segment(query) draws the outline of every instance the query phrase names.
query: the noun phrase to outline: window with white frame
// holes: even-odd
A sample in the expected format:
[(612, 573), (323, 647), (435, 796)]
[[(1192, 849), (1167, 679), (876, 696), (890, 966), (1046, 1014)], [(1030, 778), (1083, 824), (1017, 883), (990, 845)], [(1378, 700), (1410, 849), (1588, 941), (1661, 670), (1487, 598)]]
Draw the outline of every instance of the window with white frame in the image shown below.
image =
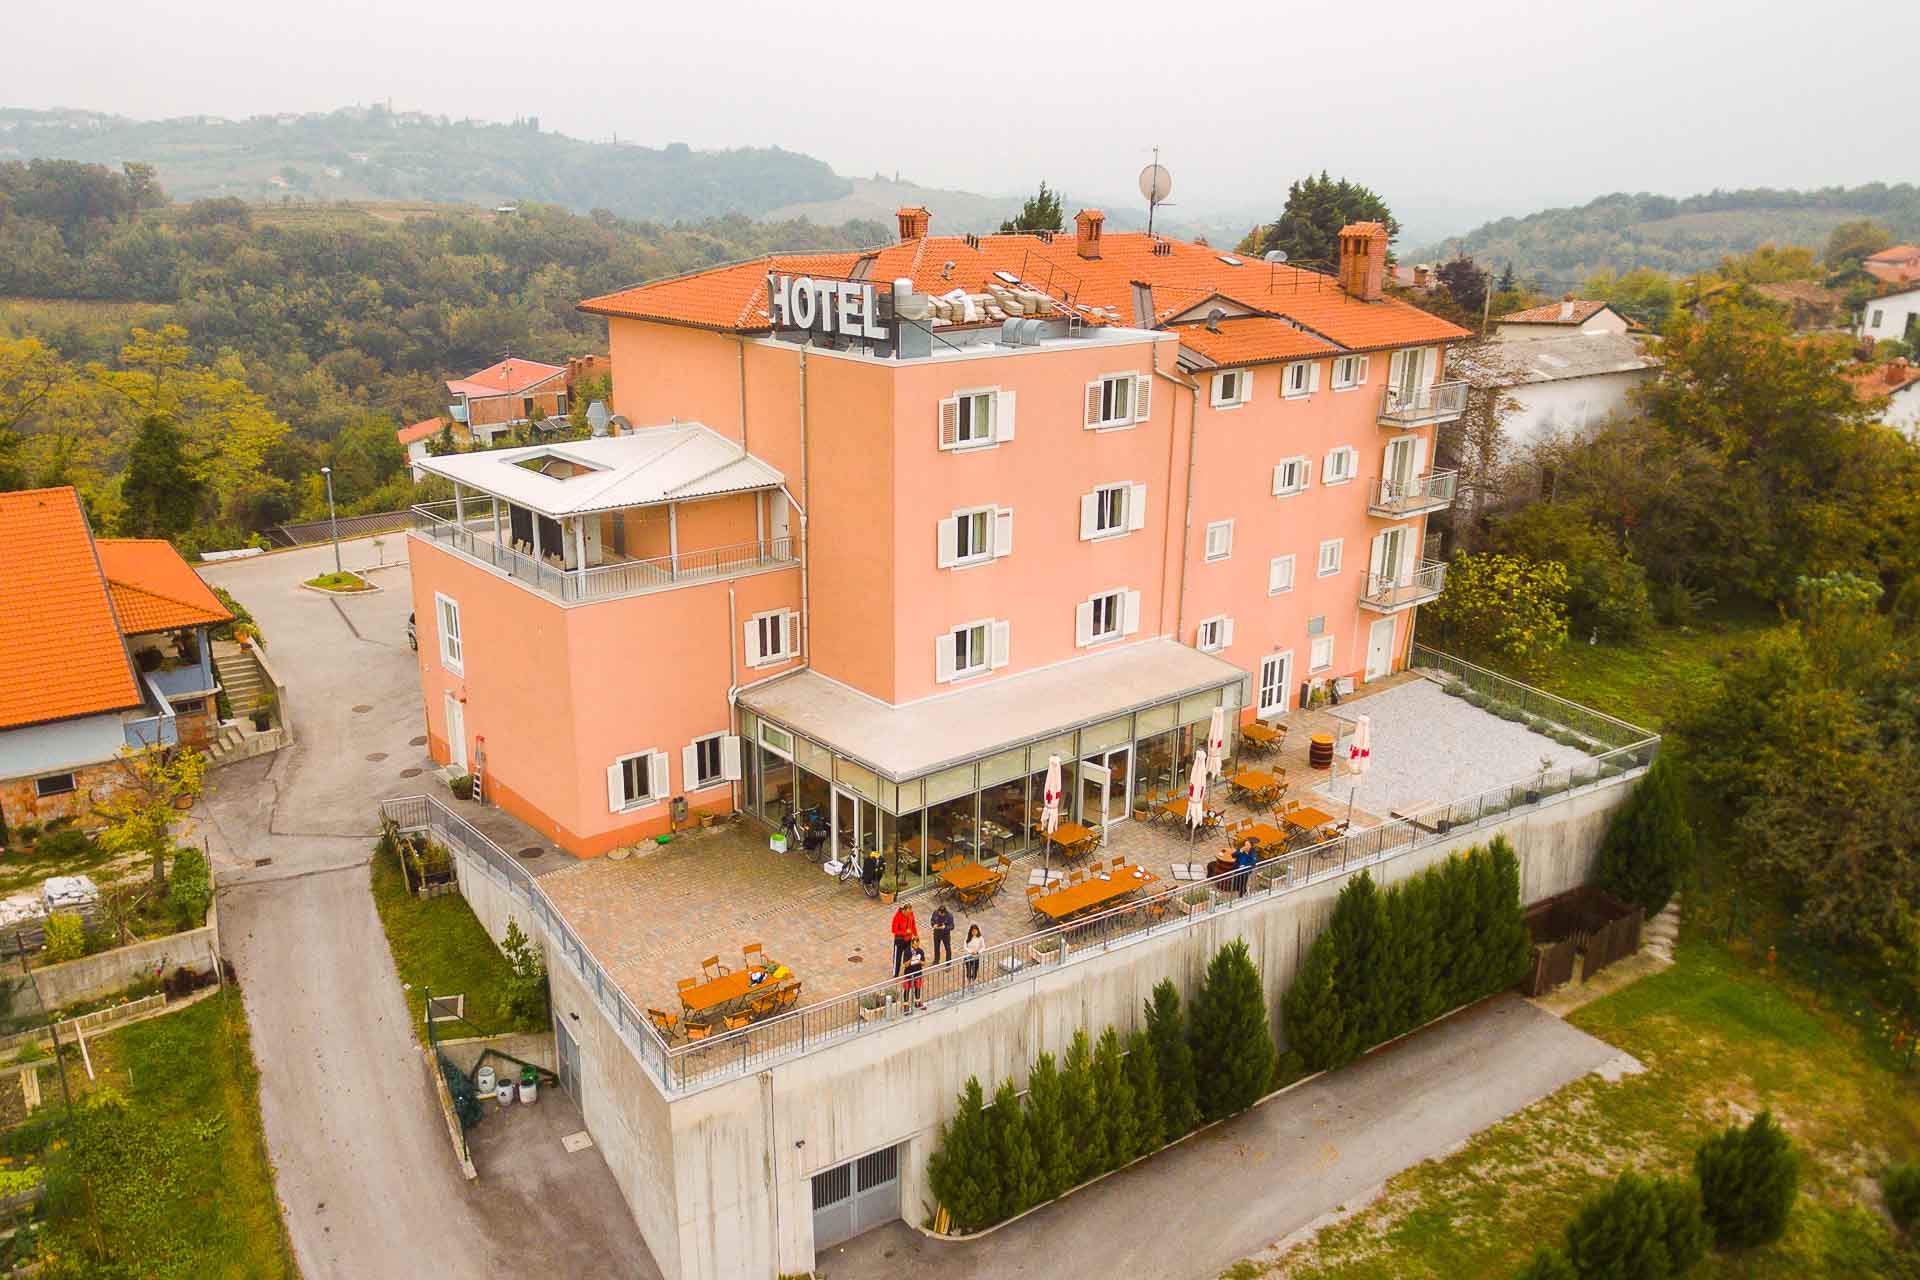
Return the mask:
[(950, 517), (937, 521), (937, 561), (940, 568), (960, 567), (982, 563), (1011, 553), (1013, 512), (1010, 508), (987, 506), (956, 510)]
[(988, 443), (993, 439), (992, 421), (993, 395), (987, 392), (974, 392), (957, 397), (959, 413), (957, 440), (960, 445)]
[(1229, 647), (1233, 642), (1233, 620), (1229, 617), (1221, 615), (1202, 620), (1197, 626), (1196, 647), (1203, 652), (1216, 652)]
[(1124, 426), (1145, 420), (1149, 415), (1150, 377), (1134, 373), (1106, 375), (1087, 384), (1084, 425), (1090, 429)]
[(747, 665), (753, 668), (789, 660), (798, 654), (798, 612), (790, 610), (775, 610), (753, 614), (743, 626)]
[(1317, 391), (1319, 383), (1319, 365), (1317, 361), (1301, 361), (1286, 365), (1282, 371), (1282, 395), (1288, 398), (1302, 397)]
[(1342, 446), (1332, 450), (1327, 454), (1323, 464), (1322, 485), (1332, 485), (1343, 484), (1353, 479), (1357, 466), (1358, 450), (1350, 446)]
[(460, 606), (457, 601), (436, 592), (436, 605), (438, 616), (439, 643), (441, 664), (444, 669), (455, 674), (463, 674), (463, 647)]
[(1234, 521), (1230, 519), (1211, 523), (1206, 527), (1204, 557), (1207, 562), (1229, 559), (1232, 551)]
[(941, 401), (939, 408), (939, 447), (943, 450), (980, 448), (1008, 441), (1014, 437), (1015, 397), (1014, 392), (993, 388), (962, 391)]
[(1310, 654), (1309, 673), (1317, 673), (1331, 669), (1334, 657), (1334, 636), (1322, 635), (1312, 640)]
[(1291, 591), (1295, 581), (1296, 558), (1292, 553), (1272, 558), (1269, 567), (1268, 594), (1275, 595)]
[(1118, 637), (1122, 632), (1124, 605), (1123, 593), (1115, 591), (1095, 596), (1090, 602), (1092, 609), (1091, 639), (1097, 641)]
[(1243, 370), (1230, 370), (1216, 373), (1212, 379), (1210, 398), (1213, 406), (1219, 408), (1232, 408), (1248, 402), (1251, 397), (1253, 378), (1251, 371)]
[(1875, 308), (1873, 312), (1870, 327), (1874, 329), (1878, 329), (1884, 324), (1884, 309)]
[(1322, 577), (1330, 576), (1340, 571), (1343, 553), (1343, 539), (1336, 538), (1323, 541), (1319, 544), (1317, 567), (1317, 576)]
[(1257, 695), (1256, 716), (1264, 717), (1285, 712), (1289, 708), (1292, 660), (1293, 654), (1289, 651), (1264, 657), (1261, 662)]
[(618, 758), (608, 770), (608, 798), (610, 811), (617, 812), (644, 807), (665, 799), (671, 789), (667, 756), (659, 751), (649, 750)]
[(729, 779), (723, 756), (723, 747), (729, 735), (722, 733), (715, 733), (695, 739), (683, 752), (683, 786), (690, 791), (716, 786)]
[(1367, 381), (1369, 370), (1369, 357), (1362, 355), (1350, 355), (1336, 358), (1332, 363), (1332, 387), (1334, 391), (1348, 390), (1361, 385)]
[(1140, 628), (1141, 591), (1121, 588), (1098, 593), (1076, 606), (1076, 645), (1085, 647), (1136, 633)]
[(1134, 483), (1117, 483), (1101, 486), (1081, 497), (1080, 537), (1083, 541), (1106, 538), (1145, 528), (1146, 485)]
[(1004, 620), (982, 619), (961, 625), (940, 636), (936, 642), (936, 681), (942, 684), (1006, 666), (1010, 660), (1010, 623)]
[(1304, 491), (1308, 486), (1310, 474), (1310, 463), (1305, 457), (1294, 457), (1283, 460), (1275, 465), (1273, 479), (1273, 493), (1277, 496), (1286, 496)]

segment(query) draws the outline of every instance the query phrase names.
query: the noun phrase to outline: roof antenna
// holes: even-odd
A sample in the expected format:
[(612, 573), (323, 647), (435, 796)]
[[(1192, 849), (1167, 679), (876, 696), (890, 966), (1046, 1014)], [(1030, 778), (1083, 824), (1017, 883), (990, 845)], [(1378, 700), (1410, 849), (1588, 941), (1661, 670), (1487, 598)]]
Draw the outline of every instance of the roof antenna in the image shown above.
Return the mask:
[(1172, 190), (1172, 180), (1170, 172), (1159, 163), (1159, 149), (1156, 145), (1153, 149), (1153, 162), (1141, 170), (1139, 177), (1139, 189), (1149, 203), (1148, 235), (1152, 237), (1155, 210), (1160, 203), (1165, 203)]

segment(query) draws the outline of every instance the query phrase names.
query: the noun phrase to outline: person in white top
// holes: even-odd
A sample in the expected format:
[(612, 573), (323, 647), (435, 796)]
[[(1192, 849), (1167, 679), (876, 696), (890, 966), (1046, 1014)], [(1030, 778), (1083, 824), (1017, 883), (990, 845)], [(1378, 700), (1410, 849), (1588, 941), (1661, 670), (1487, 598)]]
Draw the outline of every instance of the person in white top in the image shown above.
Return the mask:
[(969, 983), (977, 978), (981, 961), (985, 948), (984, 938), (978, 924), (971, 924), (962, 947), (966, 979)]

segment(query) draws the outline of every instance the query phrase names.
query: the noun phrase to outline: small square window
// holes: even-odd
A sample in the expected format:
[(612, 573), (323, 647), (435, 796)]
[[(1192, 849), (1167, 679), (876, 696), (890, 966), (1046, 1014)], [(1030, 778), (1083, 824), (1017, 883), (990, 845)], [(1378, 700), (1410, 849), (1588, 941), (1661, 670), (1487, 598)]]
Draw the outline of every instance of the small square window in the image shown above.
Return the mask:
[(1205, 561), (1218, 561), (1228, 559), (1232, 553), (1233, 530), (1234, 522), (1229, 520), (1210, 523), (1207, 527), (1205, 537)]
[(1289, 554), (1273, 558), (1270, 562), (1268, 594), (1273, 595), (1284, 593), (1292, 590), (1294, 585), (1296, 557)]
[(1296, 457), (1283, 460), (1274, 466), (1273, 493), (1278, 497), (1302, 492), (1308, 487), (1310, 465), (1305, 458)]
[(1289, 398), (1305, 396), (1317, 389), (1317, 362), (1302, 361), (1285, 366), (1282, 375), (1282, 395)]
[(1321, 636), (1311, 642), (1309, 671), (1315, 673), (1330, 669), (1334, 659), (1334, 636)]
[(1097, 641), (1119, 636), (1122, 630), (1124, 602), (1124, 592), (1115, 591), (1092, 597), (1092, 638)]
[(955, 628), (950, 634), (954, 653), (954, 674), (956, 678), (986, 671), (989, 667), (989, 627), (985, 622)]
[(1229, 408), (1235, 407), (1248, 401), (1252, 375), (1246, 370), (1229, 370), (1213, 375), (1211, 401), (1215, 407)]
[(1204, 652), (1216, 652), (1227, 647), (1231, 642), (1232, 627), (1230, 619), (1222, 616), (1204, 620), (1198, 626), (1196, 647)]
[(957, 442), (962, 445), (991, 443), (993, 439), (992, 413), (993, 397), (992, 392), (976, 392), (958, 396), (958, 413)]
[(956, 556), (959, 563), (970, 563), (991, 558), (993, 551), (993, 508), (982, 508), (974, 510), (956, 513)]
[(1130, 485), (1120, 484), (1100, 487), (1096, 490), (1094, 532), (1096, 536), (1101, 536), (1126, 532), (1129, 526), (1128, 506)]
[(652, 793), (652, 766), (653, 752), (646, 752), (623, 758), (620, 762), (624, 805), (629, 808), (645, 805), (657, 798)]
[(1348, 445), (1329, 451), (1323, 465), (1322, 481), (1323, 485), (1343, 484), (1353, 479), (1357, 465), (1358, 451)]
[(71, 772), (42, 776), (35, 780), (35, 792), (37, 797), (43, 799), (74, 792), (77, 788), (75, 775)]
[(1369, 357), (1353, 355), (1336, 358), (1332, 366), (1332, 386), (1335, 391), (1348, 390), (1364, 383), (1368, 378)]
[(1343, 551), (1343, 539), (1330, 539), (1320, 543), (1318, 552), (1317, 575), (1321, 577), (1330, 576), (1339, 572), (1341, 567)]

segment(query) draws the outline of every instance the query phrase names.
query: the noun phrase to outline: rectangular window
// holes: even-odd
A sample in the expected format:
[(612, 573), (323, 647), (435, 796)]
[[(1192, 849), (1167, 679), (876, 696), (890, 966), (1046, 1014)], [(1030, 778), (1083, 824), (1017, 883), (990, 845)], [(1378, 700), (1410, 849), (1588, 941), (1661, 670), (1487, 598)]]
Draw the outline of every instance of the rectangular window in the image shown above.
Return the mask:
[(1318, 363), (1313, 361), (1300, 361), (1285, 366), (1282, 372), (1282, 394), (1289, 399), (1309, 395), (1318, 388)]
[(1093, 429), (1130, 425), (1147, 418), (1149, 407), (1149, 384), (1148, 377), (1132, 373), (1105, 375), (1087, 384), (1084, 426)]
[(748, 666), (757, 667), (785, 661), (798, 655), (798, 612), (791, 610), (774, 610), (755, 614), (744, 623), (745, 661)]
[(1203, 652), (1216, 652), (1231, 646), (1233, 638), (1233, 623), (1231, 618), (1224, 616), (1217, 616), (1202, 621), (1198, 625), (1196, 640), (1196, 647)]
[(956, 628), (951, 634), (954, 659), (953, 673), (956, 678), (986, 671), (989, 667), (989, 624), (982, 622)]
[(1883, 325), (1884, 319), (1884, 309), (1874, 309), (1872, 316), (1871, 327), (1877, 329)]
[(992, 558), (993, 508), (980, 508), (972, 511), (956, 513), (956, 563), (970, 563)]
[(1106, 423), (1131, 422), (1132, 418), (1132, 395), (1134, 380), (1131, 376), (1121, 377), (1106, 377), (1101, 380), (1102, 392), (1101, 422)]
[(1312, 640), (1310, 656), (1310, 673), (1319, 673), (1332, 667), (1334, 655), (1334, 637), (1323, 635)]
[(1256, 714), (1262, 717), (1283, 713), (1288, 709), (1292, 654), (1288, 652), (1266, 656), (1262, 661), (1259, 674)]
[(1211, 402), (1214, 407), (1229, 408), (1245, 403), (1250, 397), (1252, 377), (1249, 371), (1234, 370), (1215, 374), (1212, 381)]
[(1343, 551), (1343, 539), (1329, 539), (1320, 543), (1318, 552), (1317, 573), (1319, 577), (1330, 576), (1339, 572), (1341, 567)]
[(522, 398), (522, 417), (528, 420), (532, 420), (535, 415), (535, 399), (530, 396)]
[(649, 751), (622, 758), (617, 763), (619, 774), (619, 792), (620, 808), (641, 807), (663, 798), (664, 787), (658, 795), (655, 790), (656, 775), (665, 771), (655, 766), (656, 752)]
[(1322, 485), (1344, 484), (1354, 477), (1357, 464), (1357, 450), (1350, 446), (1343, 446), (1329, 452), (1323, 464)]
[(1090, 602), (1092, 607), (1091, 639), (1097, 641), (1114, 638), (1121, 634), (1123, 622), (1124, 592), (1114, 591), (1095, 596)]
[(1334, 391), (1348, 390), (1365, 383), (1368, 377), (1369, 360), (1367, 356), (1350, 356), (1337, 357), (1333, 362), (1332, 385)]
[(567, 391), (556, 392), (555, 403), (555, 416), (565, 416), (569, 410), (569, 400)]
[(722, 761), (722, 745), (726, 734), (715, 734), (694, 740), (690, 748), (690, 760), (693, 767), (684, 783), (689, 789), (699, 789), (716, 785), (725, 779)]
[(1128, 507), (1129, 485), (1119, 484), (1099, 487), (1094, 494), (1095, 504), (1094, 535), (1099, 536), (1126, 532), (1128, 527)]
[(1234, 521), (1230, 520), (1211, 522), (1207, 527), (1205, 537), (1205, 559), (1210, 562), (1224, 560), (1231, 557)]
[(989, 443), (992, 439), (992, 394), (987, 392), (977, 392), (958, 396), (957, 442), (962, 445)]
[(1270, 562), (1269, 572), (1268, 595), (1274, 595), (1290, 591), (1294, 587), (1296, 559), (1294, 555), (1289, 554), (1272, 558)]
[(38, 798), (47, 798), (74, 792), (77, 788), (75, 776), (72, 771), (40, 777), (35, 780), (35, 793)]
[(1275, 466), (1273, 480), (1273, 493), (1278, 497), (1302, 492), (1307, 488), (1310, 474), (1310, 464), (1304, 457), (1284, 459)]
[(463, 674), (463, 648), (460, 607), (457, 602), (446, 596), (436, 593), (436, 600), (439, 617), (439, 633), (441, 664), (445, 670), (455, 674)]

